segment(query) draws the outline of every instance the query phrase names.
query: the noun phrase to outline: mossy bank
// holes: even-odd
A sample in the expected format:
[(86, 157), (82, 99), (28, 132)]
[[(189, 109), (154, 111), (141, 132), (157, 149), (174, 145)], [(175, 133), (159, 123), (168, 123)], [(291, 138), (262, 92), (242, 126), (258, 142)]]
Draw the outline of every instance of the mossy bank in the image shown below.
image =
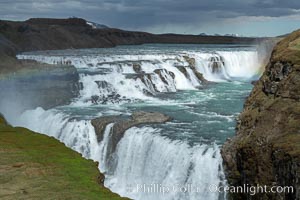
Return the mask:
[(78, 153), (73, 151), (55, 139), (41, 134), (36, 133), (24, 128), (15, 128), (7, 124), (4, 118), (0, 115), (0, 199), (6, 200), (27, 199), (68, 199), (115, 200), (125, 199), (113, 193), (108, 189), (103, 186), (104, 176), (98, 170), (97, 164), (91, 160), (86, 160)]

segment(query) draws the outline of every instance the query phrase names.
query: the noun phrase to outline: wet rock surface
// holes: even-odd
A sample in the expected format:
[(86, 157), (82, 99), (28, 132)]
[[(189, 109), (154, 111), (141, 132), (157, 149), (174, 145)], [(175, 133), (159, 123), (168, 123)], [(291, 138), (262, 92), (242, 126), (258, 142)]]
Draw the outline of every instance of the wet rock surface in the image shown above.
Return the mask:
[[(196, 62), (194, 58), (191, 58), (187, 56), (184, 56), (184, 59), (188, 62), (189, 66), (192, 70), (199, 81), (204, 84), (209, 83), (209, 81), (208, 81), (204, 78), (203, 74), (197, 71), (196, 68)], [(184, 70), (184, 73), (188, 73), (186, 71), (186, 69), (180, 69), (178, 70), (183, 70), (182, 73)]]
[(154, 73), (158, 74), (161, 80), (167, 85), (169, 84), (165, 77), (162, 75), (162, 72), (164, 72), (170, 75), (174, 81), (175, 75), (173, 72), (168, 71), (164, 69), (157, 69), (153, 71), (155, 72)]
[(133, 70), (137, 73), (141, 73), (142, 71), (141, 65), (137, 63), (134, 63), (133, 66)]
[(107, 166), (113, 167), (116, 166), (114, 163), (115, 162), (114, 155), (117, 145), (124, 135), (125, 131), (132, 127), (158, 123), (164, 123), (171, 120), (171, 118), (161, 113), (155, 112), (146, 112), (141, 111), (137, 112), (134, 112), (129, 118), (124, 116), (106, 116), (97, 118), (92, 120), (91, 122), (95, 129), (96, 134), (99, 142), (103, 140), (105, 129), (108, 124), (115, 123), (110, 131), (110, 139), (107, 145), (107, 153), (108, 157), (105, 161)]
[(236, 136), (224, 144), (221, 154), (223, 158), (228, 180), (231, 185), (236, 186), (247, 184), (256, 186), (257, 184), (271, 186), (275, 185), (282, 186), (293, 186), (295, 192), (291, 193), (271, 193), (257, 194), (253, 196), (249, 194), (231, 194), (230, 199), (284, 199), (288, 200), (295, 199), (300, 199), (300, 130), (300, 50), (290, 45), (297, 41), (299, 46), (300, 31), (295, 31), (277, 44), (273, 51), (271, 58), (260, 80), (256, 82), (254, 88), (245, 103), (244, 110), (240, 115), (237, 121)]
[[(150, 73), (142, 73), (144, 72), (141, 73), (136, 75), (135, 79), (139, 79), (141, 80), (143, 84), (150, 86), (151, 89), (152, 87), (154, 92), (158, 92), (158, 91), (155, 84), (153, 83), (152, 78)], [(149, 96), (153, 96), (155, 94), (153, 93), (152, 92), (145, 89), (144, 89), (143, 93)]]
[(112, 131), (112, 135), (114, 135), (117, 143), (121, 138), (126, 130), (134, 126), (136, 126), (148, 124), (163, 123), (168, 121), (172, 119), (171, 118), (161, 113), (155, 112), (145, 112), (141, 111), (139, 112), (134, 112), (129, 118), (124, 116), (118, 115), (120, 116), (105, 116), (97, 118), (92, 120), (92, 124), (95, 128), (96, 133), (97, 135), (98, 141), (102, 141), (104, 132), (106, 126), (111, 123), (115, 123)]
[(186, 66), (176, 66), (180, 72), (184, 74), (186, 78), (187, 76), (188, 78), (188, 73), (185, 67)]
[(224, 60), (224, 58), (222, 57), (215, 56), (210, 58), (210, 62), (213, 64), (210, 65), (210, 69), (212, 73), (216, 73), (216, 74), (220, 73), (222, 69), (221, 70), (221, 65), (225, 66), (223, 65), (225, 65)]

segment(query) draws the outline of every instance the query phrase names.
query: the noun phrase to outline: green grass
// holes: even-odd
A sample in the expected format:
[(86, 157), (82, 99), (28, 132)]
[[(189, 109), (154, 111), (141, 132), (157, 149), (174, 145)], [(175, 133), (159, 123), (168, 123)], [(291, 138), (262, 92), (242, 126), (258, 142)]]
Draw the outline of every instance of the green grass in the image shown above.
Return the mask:
[(5, 124), (3, 118), (0, 117), (0, 199), (49, 199), (53, 200), (58, 199), (74, 199), (78, 200), (85, 199), (113, 200), (124, 199), (113, 193), (99, 183), (99, 177), (104, 177), (99, 172), (96, 163), (91, 160), (86, 160), (78, 153), (73, 151), (55, 139), (41, 134), (35, 133), (24, 128), (15, 128)]
[(289, 43), (289, 48), (296, 50), (300, 50), (300, 38), (297, 39)]

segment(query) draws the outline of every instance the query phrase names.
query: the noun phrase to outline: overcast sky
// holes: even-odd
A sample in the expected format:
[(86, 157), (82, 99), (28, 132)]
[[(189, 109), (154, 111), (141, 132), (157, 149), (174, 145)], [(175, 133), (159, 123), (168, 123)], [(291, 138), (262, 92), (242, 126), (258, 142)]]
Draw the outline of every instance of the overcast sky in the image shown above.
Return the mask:
[(65, 1), (59, 0), (0, 0), (0, 19), (19, 20), (24, 20), (33, 17), (41, 17), (64, 18), (75, 16), (84, 18), (88, 20), (114, 27), (130, 30), (135, 30), (146, 31), (156, 33), (169, 33), (167, 32), (199, 34), (204, 32), (210, 34), (226, 34), (234, 33), (246, 36), (272, 36), (284, 34), (300, 28), (300, 0), (69, 0)]

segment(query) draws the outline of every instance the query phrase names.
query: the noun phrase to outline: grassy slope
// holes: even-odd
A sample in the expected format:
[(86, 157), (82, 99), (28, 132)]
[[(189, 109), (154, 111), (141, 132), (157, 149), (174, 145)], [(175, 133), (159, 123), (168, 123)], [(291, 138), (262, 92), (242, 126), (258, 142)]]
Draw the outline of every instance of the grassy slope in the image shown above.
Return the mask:
[(15, 128), (5, 124), (5, 121), (0, 115), (0, 199), (52, 199), (93, 199), (110, 200), (124, 199), (115, 194), (103, 187), (100, 181), (104, 177), (99, 172), (96, 163), (90, 160), (86, 160), (78, 153), (73, 151), (55, 139), (44, 135), (38, 134), (24, 128)]

